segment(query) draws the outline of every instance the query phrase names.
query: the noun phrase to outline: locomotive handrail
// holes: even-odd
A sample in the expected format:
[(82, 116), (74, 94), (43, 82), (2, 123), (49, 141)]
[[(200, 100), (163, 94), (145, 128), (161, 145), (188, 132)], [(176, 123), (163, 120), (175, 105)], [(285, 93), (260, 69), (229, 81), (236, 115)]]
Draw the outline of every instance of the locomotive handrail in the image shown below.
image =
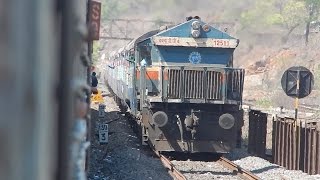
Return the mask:
[(146, 93), (146, 67), (144, 66), (140, 66), (140, 88), (141, 86), (140, 90), (141, 88), (140, 97), (140, 109), (143, 109), (145, 107)]

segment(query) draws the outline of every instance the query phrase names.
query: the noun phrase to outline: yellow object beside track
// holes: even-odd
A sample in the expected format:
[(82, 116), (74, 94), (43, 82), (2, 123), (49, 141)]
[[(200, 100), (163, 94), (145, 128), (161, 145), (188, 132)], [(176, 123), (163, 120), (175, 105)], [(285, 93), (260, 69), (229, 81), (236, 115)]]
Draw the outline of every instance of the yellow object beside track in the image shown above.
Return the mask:
[(102, 103), (104, 101), (103, 98), (102, 94), (100, 90), (99, 89), (97, 94), (92, 94), (91, 97), (91, 102), (96, 103)]

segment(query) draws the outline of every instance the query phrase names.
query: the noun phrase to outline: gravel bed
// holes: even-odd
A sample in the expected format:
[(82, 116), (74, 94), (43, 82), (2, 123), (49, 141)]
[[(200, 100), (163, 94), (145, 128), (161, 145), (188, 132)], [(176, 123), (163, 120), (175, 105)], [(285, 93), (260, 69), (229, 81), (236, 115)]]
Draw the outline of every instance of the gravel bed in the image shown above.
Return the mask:
[(225, 157), (232, 161), (241, 167), (252, 172), (259, 177), (264, 180), (311, 180), (320, 179), (320, 175), (309, 175), (301, 171), (293, 170), (286, 170), (285, 168), (275, 164), (273, 164), (266, 160), (258, 157), (252, 156), (248, 154), (245, 148), (241, 148), (241, 149), (238, 148), (233, 150), (230, 154), (226, 154)]
[[(156, 179), (167, 180), (172, 179), (158, 158), (152, 156), (149, 149), (141, 146), (138, 139), (123, 115), (119, 114), (119, 110), (106, 88), (104, 88), (102, 84), (99, 84), (100, 88), (104, 91), (104, 103), (106, 106), (106, 118), (103, 120), (98, 120), (98, 104), (92, 104), (92, 110), (91, 145), (88, 178), (90, 180), (131, 180), (145, 180)], [(99, 122), (112, 120), (119, 118), (119, 119), (109, 124), (109, 143), (102, 145), (99, 143), (98, 132), (98, 126)]]
[(191, 180), (196, 179), (206, 180), (217, 179), (224, 179), (228, 180), (228, 179), (232, 180), (241, 179), (236, 175), (232, 173), (232, 171), (226, 168), (220, 164), (216, 162), (212, 162), (192, 161), (171, 161), (179, 171), (183, 172), (182, 173), (186, 178)]
[[(243, 149), (234, 149), (231, 153), (224, 156), (238, 165), (243, 168), (252, 172), (259, 177), (264, 180), (313, 180), (320, 179), (320, 175), (309, 175), (301, 171), (291, 170), (287, 170), (284, 168), (275, 164), (273, 164), (268, 161), (258, 157), (251, 156)], [(172, 161), (176, 168), (182, 172), (186, 177), (188, 179), (199, 179), (203, 180), (216, 179), (242, 179), (237, 176), (233, 174), (230, 170), (225, 168), (220, 164), (215, 162), (185, 161)]]
[(320, 179), (320, 175), (309, 175), (301, 171), (291, 170), (287, 170), (284, 168), (280, 166), (271, 163), (261, 158), (249, 156), (235, 161), (233, 162), (235, 163), (241, 167), (243, 167), (248, 170), (252, 172), (262, 179), (267, 180), (281, 180), (285, 179), (308, 180)]

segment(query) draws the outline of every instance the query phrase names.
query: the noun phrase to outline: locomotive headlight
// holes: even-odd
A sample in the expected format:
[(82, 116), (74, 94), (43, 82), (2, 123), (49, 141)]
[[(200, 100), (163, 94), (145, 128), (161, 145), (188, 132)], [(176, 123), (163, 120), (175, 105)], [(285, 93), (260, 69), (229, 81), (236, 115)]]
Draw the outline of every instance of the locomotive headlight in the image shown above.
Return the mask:
[(206, 32), (207, 32), (211, 29), (210, 28), (208, 24), (206, 24), (202, 26), (202, 29)]
[(219, 123), (220, 127), (222, 127), (224, 129), (231, 129), (235, 124), (235, 120), (234, 116), (230, 115), (232, 114), (227, 113), (222, 115), (219, 118)]
[(166, 113), (162, 111), (158, 111), (152, 115), (152, 119), (153, 123), (152, 124), (156, 125), (158, 127), (164, 127), (168, 122), (168, 117)]
[(198, 30), (200, 27), (200, 22), (198, 21), (194, 21), (191, 25), (194, 30)]
[(200, 37), (200, 31), (198, 30), (193, 30), (192, 29), (191, 34), (193, 38), (197, 38)]

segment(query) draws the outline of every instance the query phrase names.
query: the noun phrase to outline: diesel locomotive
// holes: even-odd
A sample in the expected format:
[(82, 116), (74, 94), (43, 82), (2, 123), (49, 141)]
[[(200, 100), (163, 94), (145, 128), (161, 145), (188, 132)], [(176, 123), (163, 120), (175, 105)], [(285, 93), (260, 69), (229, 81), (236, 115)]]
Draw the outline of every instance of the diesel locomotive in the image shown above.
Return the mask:
[(133, 116), (141, 131), (141, 139), (144, 144), (148, 144), (155, 150), (160, 152), (169, 151), (194, 153), (199, 152), (227, 153), (241, 143), (241, 129), (243, 125), (243, 112), (241, 108), (244, 77), (244, 69), (233, 68), (233, 56), (235, 48), (239, 45), (239, 40), (205, 23), (200, 18), (195, 17), (177, 25), (148, 32), (135, 39), (116, 52), (111, 53), (106, 63), (107, 68), (104, 74), (105, 83), (114, 95), (116, 101), (123, 111), (127, 111)]

